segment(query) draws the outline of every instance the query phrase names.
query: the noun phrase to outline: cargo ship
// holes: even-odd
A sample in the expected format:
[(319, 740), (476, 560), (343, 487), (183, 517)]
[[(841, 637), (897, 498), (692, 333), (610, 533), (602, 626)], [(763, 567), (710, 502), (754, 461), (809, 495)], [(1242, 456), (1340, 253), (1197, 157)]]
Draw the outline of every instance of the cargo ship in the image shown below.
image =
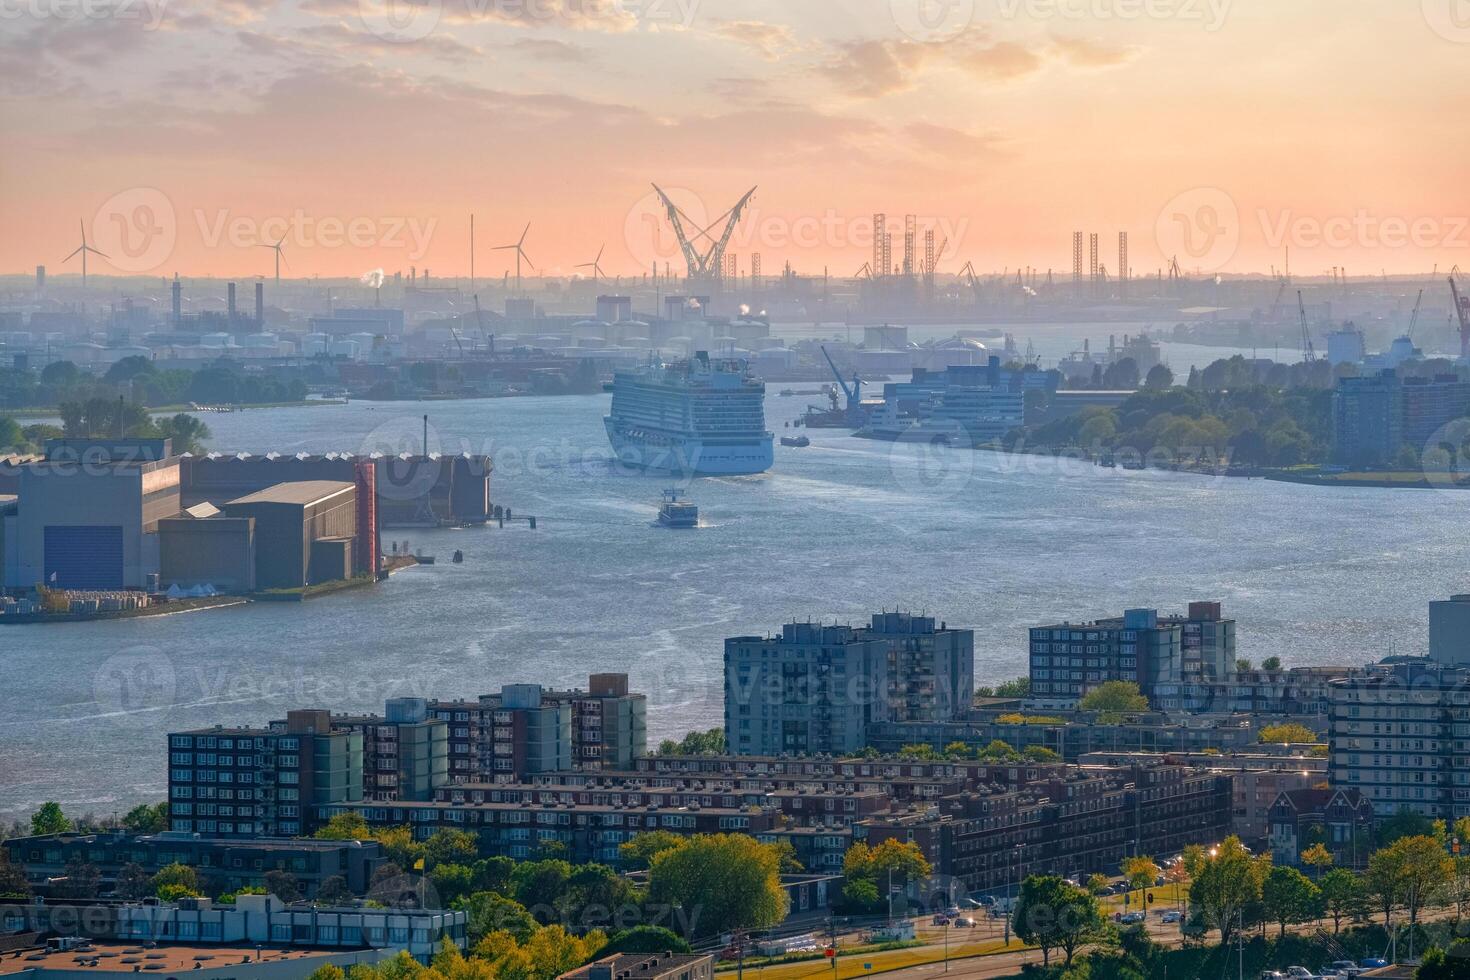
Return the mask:
[(653, 363), (637, 369), (616, 371), (613, 382), (611, 411), (605, 418), (605, 428), (618, 462), (647, 470), (685, 475), (745, 475), (763, 473), (772, 466), (774, 435), (766, 429), (764, 410), (765, 384), (751, 374), (745, 361), (733, 359), (712, 360), (703, 350), (689, 360), (667, 364)]

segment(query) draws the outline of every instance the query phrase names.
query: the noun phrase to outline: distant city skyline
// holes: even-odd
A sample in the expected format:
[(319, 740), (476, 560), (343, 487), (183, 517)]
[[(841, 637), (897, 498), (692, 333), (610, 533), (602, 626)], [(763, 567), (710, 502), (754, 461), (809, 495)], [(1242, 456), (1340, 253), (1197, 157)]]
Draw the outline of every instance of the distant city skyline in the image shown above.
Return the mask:
[(1470, 30), (1452, 18), (1452, 0), (1385, 5), (1359, 0), (1319, 5), (1217, 0), (998, 0), (793, 3), (675, 0), (305, 0), (294, 4), (121, 2), (104, 17), (37, 2), (7, 20), (0, 102), (8, 149), (0, 163), (0, 272), (76, 273), (79, 218), (94, 253), (88, 275), (274, 276), (273, 244), (282, 244), (283, 278), (358, 277), (374, 269), (468, 277), (470, 213), (476, 214), (476, 278), (515, 276), (514, 251), (497, 251), (532, 223), (524, 247), (538, 274), (570, 276), (600, 253), (605, 277), (685, 270), (649, 184), (658, 181), (698, 224), (714, 220), (753, 184), (760, 188), (730, 247), (744, 276), (756, 251), (769, 278), (789, 261), (799, 273), (850, 276), (872, 257), (872, 213), (886, 212), (899, 257), (906, 213), (947, 243), (938, 271), (1029, 267), (1070, 277), (1072, 232), (1098, 233), (1101, 264), (1116, 276), (1117, 232), (1127, 231), (1132, 276), (1153, 276), (1176, 255), (1184, 270), (1230, 274), (1283, 269), (1288, 246), (1294, 275), (1315, 277), (1336, 266), (1354, 277), (1470, 267), (1470, 190), (1464, 185), (1466, 96), (1451, 84), (1470, 49)]

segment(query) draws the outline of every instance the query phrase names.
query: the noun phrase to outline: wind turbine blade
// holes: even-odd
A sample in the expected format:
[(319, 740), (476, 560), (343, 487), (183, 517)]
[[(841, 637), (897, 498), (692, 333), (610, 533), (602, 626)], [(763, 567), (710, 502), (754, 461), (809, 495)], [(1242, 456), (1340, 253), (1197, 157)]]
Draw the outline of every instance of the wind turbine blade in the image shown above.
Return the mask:
[(81, 240), (84, 246), (86, 245), (85, 225), (84, 220), (79, 218), (79, 228), (81, 235)]
[(492, 247), (492, 250), (505, 250), (518, 249), (520, 245), (516, 244), (509, 245), (505, 245)]
[(85, 246), (80, 246), (63, 259), (62, 262), (65, 262), (76, 256), (78, 254), (82, 252)]
[(605, 249), (605, 242), (600, 248), (595, 260), (594, 259), (594, 263), (599, 262), (604, 253)]
[(97, 255), (105, 259), (109, 259), (109, 256), (94, 248), (88, 245), (82, 247), (87, 251)]
[(520, 250), (520, 254), (522, 258), (530, 268), (534, 271), (536, 267), (530, 258), (523, 250)]
[(523, 245), (532, 222), (528, 222), (523, 232), (518, 241), (517, 245)]
[(277, 245), (276, 251), (278, 257), (283, 265), (288, 269), (290, 268), (289, 263), (284, 257), (284, 252)]
[(274, 249), (280, 250), (284, 242), (284, 234), (273, 247)]

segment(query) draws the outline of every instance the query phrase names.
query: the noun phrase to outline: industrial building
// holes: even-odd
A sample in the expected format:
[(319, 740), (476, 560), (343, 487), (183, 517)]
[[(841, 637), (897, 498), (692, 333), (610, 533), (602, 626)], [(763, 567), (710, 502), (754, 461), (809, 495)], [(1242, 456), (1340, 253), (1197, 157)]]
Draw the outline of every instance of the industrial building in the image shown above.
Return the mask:
[(357, 527), (357, 497), (354, 483), (327, 481), (283, 483), (226, 503), (221, 511), (228, 518), (251, 519), (256, 533), (255, 582), (257, 589), (292, 589), (351, 577), (353, 569), (353, 544)]
[(157, 531), (159, 522), (180, 512), (181, 472), (169, 440), (56, 439), (48, 442), (44, 459), (21, 464), (18, 499), (14, 512), (4, 518), (5, 586), (24, 589), (40, 584), (56, 588), (100, 591), (145, 588), (159, 561)]

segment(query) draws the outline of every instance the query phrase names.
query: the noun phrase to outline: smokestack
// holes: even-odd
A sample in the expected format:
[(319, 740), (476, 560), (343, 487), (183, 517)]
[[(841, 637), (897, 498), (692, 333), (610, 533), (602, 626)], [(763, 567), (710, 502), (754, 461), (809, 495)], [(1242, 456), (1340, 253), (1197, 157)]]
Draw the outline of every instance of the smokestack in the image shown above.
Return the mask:
[(255, 318), (257, 326), (263, 328), (263, 318), (264, 302), (263, 298), (264, 286), (263, 280), (255, 282)]
[(228, 318), (232, 325), (236, 318), (237, 313), (236, 294), (236, 283), (232, 281), (227, 283), (227, 302)]
[(37, 293), (43, 290), (45, 286), (46, 274), (46, 267), (43, 265), (37, 265), (35, 270), (36, 280), (35, 279)]
[(171, 285), (171, 301), (172, 323), (176, 328), (181, 322), (181, 285), (177, 272)]

